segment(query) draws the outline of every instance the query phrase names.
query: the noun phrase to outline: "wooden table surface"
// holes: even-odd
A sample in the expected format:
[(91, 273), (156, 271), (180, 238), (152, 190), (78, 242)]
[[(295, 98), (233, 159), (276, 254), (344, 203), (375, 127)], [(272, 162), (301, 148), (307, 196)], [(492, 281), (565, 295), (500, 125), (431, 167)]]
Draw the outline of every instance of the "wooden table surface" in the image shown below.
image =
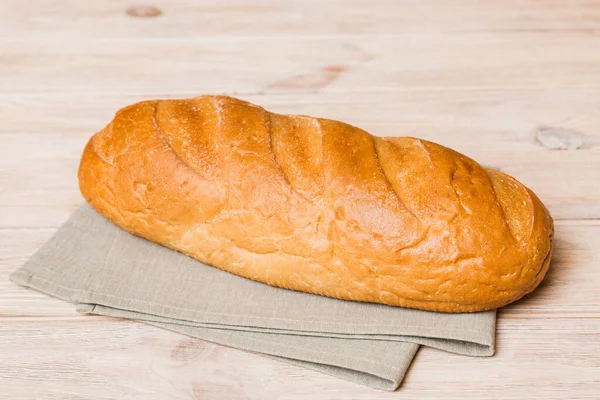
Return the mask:
[[(600, 1), (517, 0), (430, 0), (236, 1), (148, 0), (153, 8), (141, 9), (126, 1), (34, 0), (2, 0), (0, 4), (0, 398), (5, 399), (442, 399), (600, 399)], [(399, 391), (386, 393), (258, 356), (124, 320), (77, 315), (73, 306), (12, 284), (6, 277), (32, 254), (82, 202), (75, 179), (78, 160), (86, 139), (109, 121), (117, 108), (142, 99), (192, 96), (204, 93), (227, 93), (255, 102), (275, 112), (308, 114), (347, 121), (378, 135), (410, 135), (436, 141), (513, 175), (537, 192), (556, 219), (556, 254), (546, 281), (533, 295), (500, 311), (497, 355), (490, 358), (473, 358), (422, 348)]]

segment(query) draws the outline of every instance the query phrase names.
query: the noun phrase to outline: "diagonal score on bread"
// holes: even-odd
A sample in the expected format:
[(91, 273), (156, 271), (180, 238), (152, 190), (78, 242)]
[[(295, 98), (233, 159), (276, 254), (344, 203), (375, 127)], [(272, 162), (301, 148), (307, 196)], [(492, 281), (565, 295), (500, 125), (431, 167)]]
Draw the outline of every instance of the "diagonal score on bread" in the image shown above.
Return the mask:
[(441, 145), (410, 137), (379, 138), (342, 122), (304, 116), (279, 115), (252, 104), (226, 96), (203, 96), (186, 100), (145, 101), (121, 109), (110, 124), (91, 138), (83, 153), (79, 170), (80, 191), (96, 211), (127, 231), (186, 254), (201, 261), (238, 275), (275, 286), (343, 299), (446, 312), (468, 312), (494, 309), (515, 301), (534, 289), (543, 278), (551, 258), (553, 227), (551, 215), (534, 193), (510, 176), (498, 171), (484, 168), (471, 159)]

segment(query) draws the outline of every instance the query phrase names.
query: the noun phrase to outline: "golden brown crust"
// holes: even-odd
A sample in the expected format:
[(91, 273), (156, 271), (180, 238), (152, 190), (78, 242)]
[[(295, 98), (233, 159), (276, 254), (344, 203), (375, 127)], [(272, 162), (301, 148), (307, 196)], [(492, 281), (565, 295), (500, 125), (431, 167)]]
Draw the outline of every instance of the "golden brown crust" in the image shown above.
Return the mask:
[(120, 110), (110, 124), (91, 139), (84, 151), (78, 173), (82, 195), (97, 211), (127, 231), (182, 252), (221, 269), (268, 284), (337, 298), (446, 312), (469, 312), (498, 308), (518, 299), (538, 286), (548, 268), (552, 246), (553, 223), (549, 213), (535, 194), (511, 177), (495, 170), (485, 169), (467, 157), (442, 146), (412, 137), (379, 138), (342, 122), (307, 117), (274, 114), (252, 104), (224, 96), (202, 96), (194, 99), (141, 102)]

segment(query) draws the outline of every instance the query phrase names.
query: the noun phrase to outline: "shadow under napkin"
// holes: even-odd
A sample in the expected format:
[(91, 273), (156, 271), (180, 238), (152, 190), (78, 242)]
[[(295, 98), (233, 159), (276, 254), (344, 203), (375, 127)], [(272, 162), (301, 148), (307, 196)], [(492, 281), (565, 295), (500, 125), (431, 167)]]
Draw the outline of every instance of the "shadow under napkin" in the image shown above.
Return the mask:
[(262, 354), (379, 389), (394, 390), (398, 387), (419, 346), (425, 345), (460, 354), (475, 356), (491, 356), (494, 351), (495, 327), (495, 311), (459, 314), (439, 313), (340, 300), (277, 288), (236, 276), (199, 262), (182, 254), (129, 234), (99, 215), (89, 205), (83, 205), (25, 265), (10, 276), (13, 281), (75, 304), (80, 312), (129, 318), (213, 342)]

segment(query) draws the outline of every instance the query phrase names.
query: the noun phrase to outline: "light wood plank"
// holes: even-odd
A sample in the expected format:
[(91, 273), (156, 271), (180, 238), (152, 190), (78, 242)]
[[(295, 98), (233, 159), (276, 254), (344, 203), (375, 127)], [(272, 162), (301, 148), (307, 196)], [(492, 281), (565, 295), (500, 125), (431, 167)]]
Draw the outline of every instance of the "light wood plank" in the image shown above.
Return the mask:
[[(287, 114), (304, 114), (340, 120), (359, 126), (381, 136), (419, 135), (426, 134), (438, 140), (451, 139), (462, 144), (472, 141), (496, 140), (501, 135), (507, 142), (516, 146), (534, 144), (533, 130), (540, 126), (557, 126), (580, 131), (586, 136), (584, 148), (598, 147), (600, 143), (600, 131), (596, 128), (600, 122), (600, 88), (581, 87), (577, 88), (555, 88), (550, 93), (546, 90), (501, 88), (485, 91), (462, 89), (443, 91), (431, 91), (418, 88), (389, 91), (368, 90), (357, 93), (280, 93), (240, 94), (235, 91), (223, 93), (256, 103), (272, 111)], [(0, 117), (4, 123), (0, 125), (0, 133), (51, 133), (61, 140), (65, 134), (79, 133), (90, 135), (108, 123), (118, 109), (132, 103), (150, 99), (187, 98), (209, 93), (201, 87), (188, 87), (183, 93), (160, 92), (156, 90), (141, 94), (100, 94), (93, 92), (69, 95), (64, 93), (19, 95), (0, 91)], [(24, 135), (21, 140), (32, 141)]]
[(311, 38), (292, 37), (288, 39), (247, 37), (233, 38), (208, 38), (141, 41), (137, 40), (73, 39), (74, 32), (67, 30), (63, 41), (48, 37), (31, 40), (26, 38), (1, 41), (0, 45), (3, 61), (0, 65), (0, 86), (3, 92), (19, 94), (30, 93), (131, 93), (135, 94), (188, 92), (200, 90), (204, 92), (361, 92), (368, 90), (426, 90), (523, 88), (600, 87), (600, 51), (600, 36), (574, 32), (542, 32), (525, 34), (512, 32), (413, 35), (341, 38), (337, 37)]
[(127, 17), (126, 9), (137, 4), (114, 0), (83, 2), (76, 0), (30, 0), (24, 8), (20, 0), (3, 0), (4, 23), (0, 27), (0, 37), (17, 38), (23, 35), (46, 36), (56, 39), (65, 30), (78, 33), (78, 37), (88, 39), (100, 36), (118, 39), (126, 37), (162, 39), (176, 37), (190, 38), (221, 35), (232, 36), (318, 36), (359, 34), (363, 35), (378, 34), (498, 31), (595, 31), (600, 29), (600, 10), (596, 2), (583, 0), (557, 1), (534, 0), (525, 2), (516, 0), (486, 2), (467, 0), (439, 2), (434, 0), (415, 1), (369, 0), (306, 0), (301, 2), (289, 0), (240, 0), (223, 2), (219, 0), (190, 1), (178, 0), (155, 0), (138, 3), (153, 5), (164, 12), (159, 18), (143, 19)]
[[(597, 269), (600, 264), (600, 248), (598, 248), (598, 237), (600, 237), (600, 225), (558, 225), (555, 230), (556, 246), (551, 267), (545, 280), (535, 292), (518, 302), (504, 309), (503, 315), (521, 319), (533, 319), (587, 317), (600, 318), (600, 274)], [(52, 233), (53, 229), (34, 230), (24, 229), (2, 229), (0, 233), (0, 269), (0, 306), (0, 317), (23, 316), (29, 317), (42, 316), (58, 316), (73, 315), (72, 311), (65, 307), (64, 303), (50, 300), (34, 291), (19, 287), (7, 280), (8, 275), (24, 263)]]
[(600, 348), (596, 345), (600, 329), (599, 319), (570, 319), (568, 323), (578, 329), (573, 329), (563, 320), (513, 320), (506, 318), (500, 320), (497, 355), (488, 359), (459, 356), (425, 348), (421, 350), (401, 389), (392, 393), (378, 391), (248, 353), (196, 340), (133, 322), (106, 318), (81, 317), (74, 319), (55, 321), (12, 321), (8, 324), (0, 322), (0, 350), (3, 360), (0, 366), (3, 394), (7, 398), (79, 399), (84, 398), (207, 399), (389, 399), (438, 399), (442, 390), (444, 399), (503, 399), (511, 398), (548, 399), (552, 398), (595, 399), (600, 390)]
[[(548, 206), (556, 219), (600, 218), (600, 139), (600, 131), (596, 129), (600, 121), (600, 89), (565, 89), (550, 97), (544, 91), (522, 91), (396, 92), (348, 94), (280, 94), (246, 95), (241, 97), (277, 112), (315, 115), (343, 120), (382, 136), (409, 135), (435, 141), (469, 155), (483, 164), (496, 167), (516, 177), (535, 191)], [(89, 94), (82, 96), (55, 96), (50, 104), (45, 96), (0, 96), (0, 119), (5, 122), (0, 128), (0, 186), (6, 188), (0, 191), (0, 227), (57, 227), (82, 200), (77, 188), (76, 172), (81, 151), (89, 137), (104, 126), (112, 117), (115, 110), (127, 104), (142, 100), (144, 96), (97, 96)], [(558, 151), (548, 149), (535, 141), (535, 128), (542, 126), (565, 127), (582, 133), (585, 142), (580, 150)], [(149, 98), (162, 96), (157, 93)]]

